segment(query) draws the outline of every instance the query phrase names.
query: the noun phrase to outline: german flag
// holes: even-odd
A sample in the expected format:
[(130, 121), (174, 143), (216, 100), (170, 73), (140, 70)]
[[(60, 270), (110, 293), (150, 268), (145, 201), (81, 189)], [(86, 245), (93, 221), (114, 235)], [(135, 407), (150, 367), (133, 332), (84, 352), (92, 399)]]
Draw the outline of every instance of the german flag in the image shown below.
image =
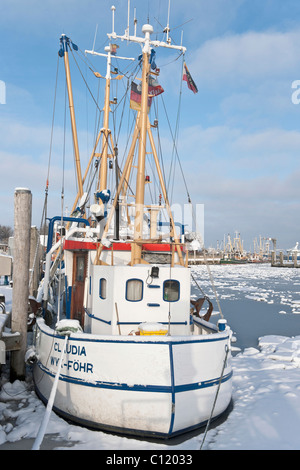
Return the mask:
[[(134, 110), (139, 111), (141, 110), (141, 86), (137, 84), (134, 82), (131, 83), (130, 103), (130, 108)], [(149, 97), (148, 96), (148, 113), (151, 105), (152, 99), (153, 98)]]

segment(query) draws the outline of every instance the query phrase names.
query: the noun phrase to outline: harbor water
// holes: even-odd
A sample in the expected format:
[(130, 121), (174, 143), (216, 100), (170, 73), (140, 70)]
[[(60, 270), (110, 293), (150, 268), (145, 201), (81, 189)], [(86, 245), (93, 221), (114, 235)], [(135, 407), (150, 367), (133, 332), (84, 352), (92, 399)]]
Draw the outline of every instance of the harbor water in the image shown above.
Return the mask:
[[(233, 331), (236, 341), (233, 346), (241, 352), (233, 351), (233, 395), (232, 404), (222, 416), (211, 424), (204, 442), (204, 428), (164, 442), (139, 439), (90, 430), (69, 423), (52, 413), (41, 449), (104, 450), (165, 451), (180, 452), (201, 449), (210, 450), (300, 449), (298, 434), (300, 418), (300, 389), (299, 378), (300, 356), (300, 290), (299, 269), (273, 268), (269, 264), (257, 265), (246, 265), (196, 266), (192, 268), (193, 277), (202, 290), (193, 282), (192, 295), (197, 298), (207, 294), (215, 306), (212, 321), (217, 321), (220, 314), (216, 299), (216, 293), (222, 313)], [(15, 381), (11, 384), (4, 372), (0, 382), (0, 450), (30, 449), (33, 443), (45, 412), (45, 407), (35, 394), (30, 374), (26, 382)], [(11, 306), (11, 290), (9, 286), (0, 286), (0, 292), (6, 296), (8, 311)], [(204, 307), (200, 313), (205, 313)]]
[[(258, 346), (258, 339), (263, 336), (268, 335), (296, 336), (300, 334), (300, 271), (295, 268), (282, 268), (272, 267), (268, 264), (243, 264), (239, 265), (227, 265), (197, 266), (193, 267), (193, 274), (198, 284), (206, 295), (213, 301), (215, 316), (220, 311), (230, 326), (236, 339), (234, 345), (242, 350), (246, 348)], [(200, 297), (204, 295), (194, 283), (192, 292), (195, 297)], [(210, 280), (213, 279), (213, 286)], [(206, 310), (202, 309), (201, 314)]]

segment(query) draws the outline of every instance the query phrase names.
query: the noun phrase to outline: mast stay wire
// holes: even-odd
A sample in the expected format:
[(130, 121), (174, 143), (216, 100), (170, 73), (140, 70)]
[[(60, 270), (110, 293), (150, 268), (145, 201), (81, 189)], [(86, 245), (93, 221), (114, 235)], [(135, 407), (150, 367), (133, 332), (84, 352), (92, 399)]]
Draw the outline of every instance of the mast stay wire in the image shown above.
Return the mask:
[(166, 108), (165, 103), (163, 97), (162, 98), (161, 96), (163, 105), (166, 115), (166, 116), (170, 131), (173, 142), (173, 148), (175, 155), (177, 158), (181, 172), (183, 179), (187, 195), (188, 199), (188, 202), (191, 202), (190, 194), (189, 193), (187, 184), (185, 176), (183, 172), (182, 166), (180, 160), (178, 152), (174, 135), (173, 135), (169, 119)]
[[(65, 87), (64, 120), (64, 125), (63, 148), (63, 152), (62, 173), (62, 177), (61, 200), (61, 225), (60, 230), (62, 230), (63, 223), (64, 203), (64, 197), (65, 175), (65, 165), (66, 143), (66, 120), (67, 98), (67, 85), (65, 82)], [(61, 320), (60, 319), (61, 295), (61, 283), (62, 285), (61, 273), (59, 273), (58, 283), (57, 310), (57, 321)], [(59, 259), (59, 263), (60, 269), (62, 269), (63, 253), (62, 247), (63, 245), (63, 235), (64, 234), (60, 233), (60, 238)]]
[[(180, 81), (180, 87), (179, 98), (177, 114), (175, 132), (173, 144), (173, 151), (172, 151), (174, 158), (174, 168), (173, 173), (174, 173), (172, 185), (171, 196), (171, 200), (173, 197), (174, 183), (175, 179), (176, 159), (175, 150), (177, 147), (178, 138), (179, 132), (179, 121), (181, 108), (182, 90), (182, 78)], [(184, 61), (184, 57), (183, 55), (183, 59)]]
[[(50, 141), (48, 161), (47, 174), (46, 179), (45, 192), (44, 203), (40, 223), (40, 227), (39, 232), (40, 234), (43, 228), (44, 232), (46, 230), (47, 212), (48, 200), (49, 188), (50, 170), (52, 154), (53, 136), (56, 105), (57, 89), (59, 69), (59, 58), (58, 56), (57, 61), (56, 74), (54, 92), (53, 105), (52, 120), (50, 137)], [(40, 242), (40, 236), (38, 239), (34, 258), (29, 281), (29, 288), (31, 287), (33, 280), (33, 276), (35, 269)], [(45, 238), (45, 232), (44, 235)]]
[[(86, 79), (85, 79), (77, 61), (76, 60), (72, 49), (71, 48), (72, 55), (82, 78), (84, 81), (88, 90), (91, 95), (93, 100), (95, 103), (97, 108), (100, 112), (101, 115), (102, 110), (99, 107), (87, 83)], [(122, 116), (124, 111), (125, 106), (125, 102), (124, 98), (125, 98), (128, 92), (129, 88), (129, 80), (124, 94), (122, 98), (112, 113), (114, 113), (121, 102), (124, 100), (123, 109)], [(114, 150), (111, 146), (111, 142), (108, 139), (108, 135), (106, 138), (106, 142), (112, 154), (114, 154)], [(89, 62), (85, 56), (85, 60), (78, 54), (79, 58), (88, 66), (90, 70), (94, 73), (94, 70), (90, 67), (92, 66), (88, 65), (86, 61), (87, 61)], [(136, 71), (139, 65), (135, 65), (135, 73)], [(121, 125), (120, 123), (119, 134), (120, 134)], [(131, 78), (133, 74), (131, 71)], [(118, 141), (117, 139), (116, 144), (117, 146)], [(83, 54), (81, 50), (79, 49), (82, 54)], [(99, 116), (99, 121), (100, 119), (100, 115)]]
[(73, 51), (72, 48), (70, 48), (71, 52), (77, 67), (84, 82), (87, 87), (90, 94), (96, 106), (100, 112), (102, 111), (99, 107), (97, 102), (96, 101), (92, 92), (90, 89), (89, 85), (88, 85), (86, 80), (77, 62)]
[[(161, 97), (166, 116), (169, 127), (173, 142), (173, 149), (174, 153), (177, 158), (184, 183), (186, 191), (189, 204), (191, 204), (192, 214), (192, 220), (194, 221), (196, 232), (198, 227), (196, 217), (195, 210), (191, 199), (186, 180), (181, 163), (177, 148), (175, 136), (173, 134), (170, 123), (164, 100), (162, 94)], [(204, 244), (202, 239), (203, 252), (204, 260), (209, 276), (212, 287), (216, 300), (219, 310), (221, 318), (223, 318), (222, 310), (217, 292), (214, 281), (209, 264), (208, 265)], [(193, 277), (194, 281), (199, 288), (198, 284)], [(181, 81), (181, 88), (182, 86), (182, 79)], [(202, 289), (199, 290), (203, 292)], [(183, 59), (184, 61), (184, 54)], [(181, 96), (180, 99), (181, 102)]]
[[(100, 125), (100, 119), (102, 111), (99, 106), (88, 84), (81, 70), (73, 52), (72, 48), (70, 48), (74, 60), (82, 78), (93, 100), (99, 113), (99, 121), (98, 125)], [(112, 150), (111, 144), (107, 136), (106, 135), (105, 140), (106, 138), (105, 142), (112, 153), (113, 153), (113, 148)], [(94, 177), (92, 177), (92, 182), (94, 179)], [(91, 188), (91, 183), (90, 186), (89, 191)]]

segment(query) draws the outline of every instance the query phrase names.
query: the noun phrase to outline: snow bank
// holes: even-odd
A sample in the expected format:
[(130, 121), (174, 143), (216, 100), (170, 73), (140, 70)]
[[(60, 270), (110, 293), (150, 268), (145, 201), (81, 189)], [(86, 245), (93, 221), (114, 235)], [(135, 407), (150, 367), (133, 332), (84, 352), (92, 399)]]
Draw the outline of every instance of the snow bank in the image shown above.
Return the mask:
[(292, 338), (281, 336), (266, 336), (259, 339), (259, 349), (249, 348), (233, 359), (233, 409), (225, 423), (208, 433), (206, 449), (258, 450), (300, 450), (300, 442), (298, 433), (300, 420), (300, 336)]

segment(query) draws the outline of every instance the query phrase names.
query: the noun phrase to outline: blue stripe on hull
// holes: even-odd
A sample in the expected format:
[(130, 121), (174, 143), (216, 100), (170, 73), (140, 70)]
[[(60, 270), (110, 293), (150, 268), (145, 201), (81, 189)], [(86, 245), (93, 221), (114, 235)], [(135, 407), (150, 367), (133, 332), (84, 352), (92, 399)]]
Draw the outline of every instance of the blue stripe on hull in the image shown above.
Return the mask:
[[(200, 389), (214, 386), (219, 384), (220, 378), (217, 378), (205, 381), (190, 384), (178, 385), (174, 385), (174, 372), (172, 366), (171, 371), (172, 386), (150, 385), (129, 385), (125, 383), (106, 382), (98, 381), (90, 382), (62, 374), (60, 374), (59, 380), (62, 381), (79, 385), (88, 387), (127, 391), (145, 392), (168, 393), (178, 393)], [(45, 373), (53, 378), (55, 374), (50, 372), (50, 370), (38, 362), (36, 365)], [(223, 383), (229, 380), (232, 376), (232, 371), (223, 377), (222, 382)]]
[[(83, 426), (90, 429), (99, 430), (116, 433), (123, 435), (132, 435), (144, 437), (152, 437), (168, 439), (175, 437), (182, 434), (187, 433), (202, 427), (206, 425), (208, 420), (203, 421), (191, 426), (181, 429), (177, 431), (173, 432), (173, 428), (175, 416), (175, 410), (172, 406), (172, 414), (171, 419), (170, 428), (168, 433), (164, 433), (152, 431), (149, 431), (112, 426), (91, 421), (76, 417), (65, 412), (57, 407), (53, 406), (53, 411), (62, 417), (67, 420)], [(38, 396), (46, 405), (48, 401), (39, 390), (34, 380), (35, 389)], [(212, 419), (211, 421), (215, 421), (217, 419), (226, 412), (230, 405), (230, 402), (226, 409)], [(223, 382), (228, 380), (232, 377), (232, 372), (222, 381)], [(174, 405), (175, 403), (175, 397), (174, 399)]]

